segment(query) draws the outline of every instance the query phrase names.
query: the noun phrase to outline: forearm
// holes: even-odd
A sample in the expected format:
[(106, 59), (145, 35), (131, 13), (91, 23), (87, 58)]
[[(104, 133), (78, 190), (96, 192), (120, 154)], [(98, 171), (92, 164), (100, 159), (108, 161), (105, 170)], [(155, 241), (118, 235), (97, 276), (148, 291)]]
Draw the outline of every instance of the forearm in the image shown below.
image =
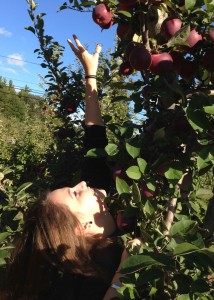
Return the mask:
[(117, 287), (119, 288), (121, 286), (120, 277), (123, 276), (119, 273), (115, 273), (114, 277), (112, 278), (112, 282), (105, 295), (103, 299), (104, 300), (109, 300), (113, 298), (117, 298), (120, 299), (120, 295), (117, 291)]
[(90, 78), (86, 79), (86, 85), (85, 104), (85, 125), (99, 125), (103, 126), (104, 124), (101, 115), (100, 105), (99, 102), (97, 88), (97, 82), (95, 78)]

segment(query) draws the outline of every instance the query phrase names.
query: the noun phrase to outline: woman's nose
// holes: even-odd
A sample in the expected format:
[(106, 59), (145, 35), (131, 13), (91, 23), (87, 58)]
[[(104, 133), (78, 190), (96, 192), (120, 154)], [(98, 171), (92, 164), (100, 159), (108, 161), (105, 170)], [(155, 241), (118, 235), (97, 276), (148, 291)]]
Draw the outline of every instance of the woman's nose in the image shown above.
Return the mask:
[(81, 181), (81, 182), (77, 184), (74, 188), (76, 190), (83, 190), (87, 188), (87, 185), (85, 181)]

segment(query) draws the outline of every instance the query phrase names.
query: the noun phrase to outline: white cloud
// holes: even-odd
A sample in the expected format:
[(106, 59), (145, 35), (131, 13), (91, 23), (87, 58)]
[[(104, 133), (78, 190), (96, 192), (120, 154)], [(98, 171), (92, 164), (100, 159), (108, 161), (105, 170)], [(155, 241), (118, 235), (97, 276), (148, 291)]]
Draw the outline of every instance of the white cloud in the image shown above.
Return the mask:
[(22, 70), (26, 73), (30, 74), (30, 71), (23, 67)]
[(8, 31), (3, 27), (0, 27), (0, 35), (4, 35), (4, 36), (8, 37), (12, 36), (12, 33)]
[(8, 73), (17, 74), (17, 72), (13, 69), (11, 68), (1, 67), (2, 70)]
[(15, 53), (13, 54), (8, 55), (7, 60), (8, 64), (16, 66), (22, 67), (26, 64), (25, 63), (21, 54)]

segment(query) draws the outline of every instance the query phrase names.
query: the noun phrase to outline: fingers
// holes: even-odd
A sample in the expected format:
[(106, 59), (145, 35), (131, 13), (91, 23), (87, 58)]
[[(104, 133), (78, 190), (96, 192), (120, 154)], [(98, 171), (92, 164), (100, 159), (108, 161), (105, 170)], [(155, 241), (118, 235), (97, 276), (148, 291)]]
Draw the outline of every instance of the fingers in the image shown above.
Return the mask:
[(69, 39), (67, 39), (67, 41), (70, 46), (72, 50), (75, 54), (76, 55), (80, 54), (78, 53), (84, 53), (82, 52), (86, 51), (84, 47), (82, 45), (78, 39), (76, 35), (73, 35), (73, 37), (77, 47), (75, 47), (75, 46), (71, 40)]
[(101, 44), (97, 44), (94, 54), (94, 55), (97, 54), (99, 55), (102, 49), (102, 45)]
[[(77, 47), (75, 47), (75, 46), (71, 40), (69, 39), (67, 39), (67, 41), (71, 48), (73, 52), (77, 55), (79, 52), (82, 53), (87, 50), (84, 48), (79, 40), (76, 35), (73, 35), (73, 37)], [(95, 55), (99, 55), (102, 49), (102, 45), (101, 44), (97, 44), (94, 54)]]
[(67, 41), (71, 48), (74, 53), (77, 54), (78, 49), (76, 49), (76, 48), (70, 39), (67, 39)]
[(76, 35), (73, 35), (73, 37), (78, 48), (80, 52), (83, 52), (87, 50), (84, 48), (79, 40)]

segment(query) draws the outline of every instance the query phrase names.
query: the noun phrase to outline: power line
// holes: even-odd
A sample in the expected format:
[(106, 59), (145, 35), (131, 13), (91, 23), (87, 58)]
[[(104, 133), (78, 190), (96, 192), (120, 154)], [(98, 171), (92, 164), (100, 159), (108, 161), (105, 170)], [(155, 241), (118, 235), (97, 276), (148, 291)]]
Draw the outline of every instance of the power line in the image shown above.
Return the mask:
[(39, 66), (41, 65), (37, 63), (24, 60), (15, 58), (2, 55), (0, 55), (0, 57), (2, 57), (10, 59), (24, 62), (32, 64), (39, 65)]
[[(41, 91), (33, 89), (29, 89), (30, 91), (31, 92), (39, 94), (43, 94), (41, 95), (45, 94)], [(18, 90), (23, 91), (24, 90), (25, 92), (26, 89), (22, 87), (17, 86), (13, 86), (14, 89), (20, 89)]]
[[(3, 78), (6, 78), (10, 80), (14, 80), (14, 81), (20, 81), (20, 82), (30, 83), (30, 84), (33, 84), (39, 86), (39, 84), (36, 84), (37, 83), (29, 82), (29, 81), (25, 81), (25, 80), (19, 80), (19, 79), (11, 78), (6, 76), (2, 76)], [(0, 76), (1, 77), (1, 76)]]
[[(0, 90), (0, 93), (5, 94), (7, 94), (13, 96), (19, 96), (17, 94), (7, 93), (9, 92), (4, 92)], [(32, 97), (28, 96), (23, 96), (28, 99), (32, 99)], [(35, 96), (37, 95), (33, 95), (31, 96)]]
[[(44, 94), (45, 93), (39, 90), (29, 88), (29, 92), (30, 91), (40, 94)], [(26, 91), (26, 88), (25, 87), (15, 86), (13, 85), (12, 87), (15, 89), (19, 89), (20, 91), (24, 91), (22, 90)], [(0, 89), (1, 87), (1, 80), (0, 82)], [(4, 85), (7, 87), (9, 87), (9, 85)]]
[[(36, 89), (33, 89), (29, 87), (29, 90), (36, 93), (43, 94), (45, 93), (41, 91)], [(16, 88), (20, 90), (26, 90), (26, 88), (24, 87), (18, 86), (14, 86), (13, 84), (13, 88)], [(6, 84), (7, 87), (10, 87), (8, 86), (10, 85)], [(1, 82), (0, 80), (0, 84), (1, 86)], [(21, 79), (20, 81), (22, 81)], [(23, 82), (25, 82), (24, 80)]]

